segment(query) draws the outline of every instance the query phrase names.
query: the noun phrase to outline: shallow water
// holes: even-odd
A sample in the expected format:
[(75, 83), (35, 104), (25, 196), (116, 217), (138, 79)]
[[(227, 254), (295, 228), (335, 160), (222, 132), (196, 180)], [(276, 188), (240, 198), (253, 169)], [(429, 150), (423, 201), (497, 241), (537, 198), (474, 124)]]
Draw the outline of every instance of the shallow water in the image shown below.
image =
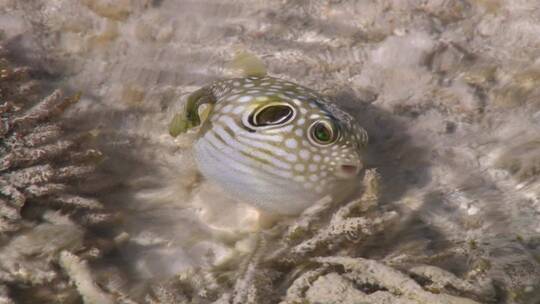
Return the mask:
[[(256, 212), (218, 194), (212, 185), (200, 179), (190, 153), (190, 137), (169, 138), (167, 124), (189, 93), (214, 79), (228, 75), (224, 65), (239, 51), (249, 51), (264, 60), (269, 74), (305, 85), (327, 94), (349, 110), (371, 135), (366, 164), (379, 169), (384, 181), (383, 205), (402, 214), (400, 229), (382, 237), (379, 245), (365, 251), (373, 257), (403, 250), (398, 243), (418, 242), (418, 252), (435, 252), (451, 243), (473, 242), (480, 244), (492, 263), (502, 265), (491, 273), (494, 279), (517, 289), (538, 286), (540, 243), (540, 65), (540, 5), (530, 1), (235, 1), (105, 0), (76, 2), (67, 0), (32, 1), (0, 0), (0, 25), (1, 35), (13, 61), (41, 71), (40, 82), (72, 92), (82, 92), (81, 101), (67, 114), (71, 132), (94, 130), (94, 144), (105, 156), (96, 177), (88, 181), (89, 194), (123, 216), (123, 223), (97, 234), (108, 237), (127, 232), (132, 240), (106, 261), (130, 270), (127, 282), (169, 277), (188, 267), (202, 263), (201, 256), (210, 249), (226, 256), (231, 244), (256, 228)], [(463, 266), (458, 263), (446, 267), (459, 272)], [(216, 241), (216, 235), (223, 237), (229, 241)]]

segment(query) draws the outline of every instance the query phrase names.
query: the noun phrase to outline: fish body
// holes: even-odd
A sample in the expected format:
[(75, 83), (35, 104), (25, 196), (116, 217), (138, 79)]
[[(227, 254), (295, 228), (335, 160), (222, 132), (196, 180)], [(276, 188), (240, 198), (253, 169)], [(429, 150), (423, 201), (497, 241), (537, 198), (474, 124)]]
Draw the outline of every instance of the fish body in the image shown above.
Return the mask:
[[(270, 212), (291, 215), (297, 214), (325, 196), (340, 197), (352, 192), (356, 188), (358, 174), (362, 167), (361, 150), (367, 143), (367, 133), (352, 116), (343, 111), (325, 97), (310, 89), (291, 82), (268, 76), (251, 76), (217, 81), (191, 95), (184, 118), (201, 125), (199, 135), (194, 144), (194, 154), (199, 170), (209, 180), (215, 182), (236, 198)], [(202, 103), (209, 103), (213, 106), (205, 120), (201, 123), (196, 111)]]

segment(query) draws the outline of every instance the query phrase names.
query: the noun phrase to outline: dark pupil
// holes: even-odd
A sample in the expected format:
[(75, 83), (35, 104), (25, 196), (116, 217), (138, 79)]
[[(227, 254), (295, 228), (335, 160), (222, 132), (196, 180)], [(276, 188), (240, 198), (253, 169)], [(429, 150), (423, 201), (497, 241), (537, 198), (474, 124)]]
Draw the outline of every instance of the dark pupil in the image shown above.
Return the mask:
[(331, 130), (329, 130), (327, 126), (321, 123), (320, 123), (316, 125), (314, 131), (315, 138), (323, 142), (326, 142), (330, 140), (331, 138)]
[(292, 116), (293, 112), (288, 106), (276, 105), (278, 106), (271, 106), (264, 109), (259, 112), (255, 116), (253, 120), (254, 125), (259, 126), (264, 126), (277, 124), (281, 123), (285, 121)]

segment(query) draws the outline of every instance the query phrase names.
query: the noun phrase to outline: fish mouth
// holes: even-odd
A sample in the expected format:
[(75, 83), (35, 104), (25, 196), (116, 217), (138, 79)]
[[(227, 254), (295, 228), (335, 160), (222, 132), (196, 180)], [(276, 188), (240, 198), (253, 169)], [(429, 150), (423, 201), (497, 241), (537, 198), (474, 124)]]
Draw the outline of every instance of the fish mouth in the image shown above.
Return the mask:
[(360, 161), (356, 161), (354, 162), (348, 161), (350, 162), (343, 162), (339, 163), (336, 169), (337, 173), (337, 176), (342, 177), (340, 178), (348, 179), (356, 177), (362, 168), (363, 167)]

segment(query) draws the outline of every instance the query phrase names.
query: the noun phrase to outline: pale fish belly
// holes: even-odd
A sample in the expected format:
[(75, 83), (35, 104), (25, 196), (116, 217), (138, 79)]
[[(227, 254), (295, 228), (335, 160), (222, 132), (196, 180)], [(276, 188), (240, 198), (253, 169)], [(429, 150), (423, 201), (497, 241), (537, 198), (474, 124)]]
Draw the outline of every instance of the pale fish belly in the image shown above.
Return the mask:
[(202, 174), (217, 183), (236, 200), (246, 202), (266, 211), (282, 214), (291, 215), (297, 214), (324, 196), (314, 191), (307, 191), (302, 184), (294, 181), (290, 172), (273, 168), (261, 168), (262, 164), (255, 161), (235, 150), (212, 138), (212, 132), (208, 132), (205, 136), (199, 139), (194, 146), (194, 153), (197, 164)]

